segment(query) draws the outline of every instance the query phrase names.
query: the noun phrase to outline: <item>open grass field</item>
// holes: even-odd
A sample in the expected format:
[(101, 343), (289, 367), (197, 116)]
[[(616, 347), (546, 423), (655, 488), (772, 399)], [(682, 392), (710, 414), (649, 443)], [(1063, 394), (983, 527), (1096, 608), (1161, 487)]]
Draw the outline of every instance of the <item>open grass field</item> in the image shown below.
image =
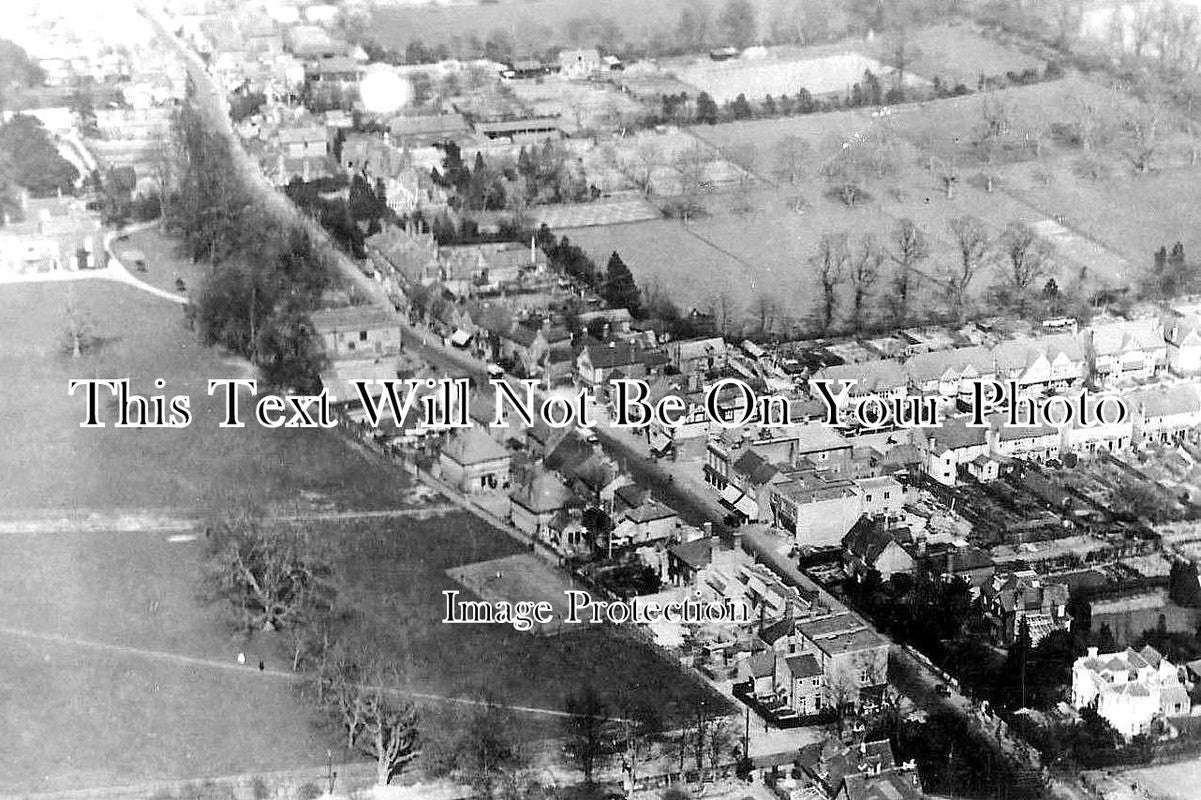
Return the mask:
[(1181, 241), (1188, 252), (1197, 252), (1201, 245), (1201, 209), (1201, 189), (1198, 185), (1201, 169), (1180, 167), (1142, 176), (1133, 174), (1121, 164), (1114, 164), (1112, 175), (1097, 181), (1080, 180), (1067, 176), (1045, 183), (1020, 166), (1006, 171), (1008, 189), (1040, 209), (1058, 209), (1070, 226), (1078, 228), (1141, 267), (1151, 264), (1153, 250)]
[[(0, 512), (12, 525), (0, 537), (0, 707), (0, 794), (126, 783), (155, 778), (191, 778), (323, 764), (327, 746), (342, 760), (336, 738), (316, 727), (310, 705), (296, 695), (282, 634), (232, 637), (221, 610), (202, 600), (200, 546), (194, 539), (148, 525), (124, 532), (89, 527), (64, 531), (59, 523), (25, 533), (21, 520), (96, 514), (188, 519), (221, 509), (234, 497), (293, 514), (315, 495), (325, 510), (366, 510), (417, 504), (402, 473), (382, 467), (329, 433), (259, 429), (221, 430), (203, 387), (208, 377), (248, 375), (246, 365), (197, 345), (178, 306), (133, 288), (104, 281), (5, 286), (0, 294), (0, 433), (2, 440)], [(607, 631), (542, 640), (493, 627), (441, 626), (442, 588), (456, 588), (446, 569), (519, 552), (511, 538), (459, 511), (448, 514), (312, 523), (337, 555), (342, 598), (358, 612), (354, 621), (371, 640), (412, 666), (412, 689), (432, 695), (470, 696), (486, 690), (502, 702), (555, 709), (567, 693), (588, 681), (667, 701), (669, 713), (707, 692), (648, 647), (633, 642), (616, 647)], [(155, 377), (164, 379), (167, 394), (191, 394), (196, 418), (189, 428), (165, 431), (78, 428), (83, 401), (66, 396), (66, 381), (77, 376), (128, 377), (148, 392)], [(59, 353), (57, 343), (70, 293), (104, 345), (77, 361)], [(445, 732), (463, 707), (432, 698), (420, 702), (430, 731)], [(517, 716), (521, 738), (541, 739), (559, 732), (558, 717), (524, 713)], [(162, 270), (176, 269), (164, 246)], [(236, 666), (236, 653), (246, 652), (250, 666)], [(253, 667), (260, 657), (268, 664), (264, 674)]]
[[(6, 286), (0, 294), (0, 372), (8, 378), (0, 384), (0, 471), (9, 477), (0, 488), (0, 513), (18, 514), (27, 509), (171, 509), (181, 513), (214, 510), (235, 498), (265, 503), (290, 502), (302, 490), (325, 494), (336, 491), (346, 507), (388, 507), (404, 482), (383, 473), (334, 437), (310, 430), (219, 429), (220, 402), (207, 396), (207, 379), (250, 377), (247, 364), (199, 346), (179, 306), (127, 287), (104, 281)], [(190, 395), (195, 419), (188, 428), (163, 430), (80, 429), (85, 413), (84, 397), (67, 395), (68, 380), (89, 377), (131, 379), (134, 392)], [(77, 361), (59, 351), (70, 296), (103, 345)], [(153, 380), (162, 378), (165, 388), (156, 391)]]
[[(710, 215), (687, 224), (665, 220), (566, 232), (601, 263), (616, 249), (643, 286), (657, 283), (668, 290), (683, 307), (711, 307), (715, 298), (726, 297), (734, 318), (755, 318), (761, 297), (768, 297), (779, 313), (803, 322), (815, 311), (819, 289), (808, 261), (823, 233), (846, 232), (854, 245), (868, 234), (886, 242), (900, 218), (914, 219), (928, 235), (932, 254), (922, 270), (930, 279), (925, 286), (927, 310), (937, 309), (944, 293), (940, 280), (957, 257), (948, 222), (958, 216), (971, 215), (983, 220), (995, 239), (1009, 221), (1027, 222), (1056, 243), (1058, 255), (1056, 278), (1061, 287), (1078, 287), (1082, 267), (1088, 267), (1084, 287), (1096, 282), (1120, 283), (1130, 270), (1121, 253), (1111, 252), (1089, 239), (1056, 223), (1050, 210), (1003, 190), (1010, 184), (998, 179), (999, 190), (987, 194), (979, 170), (964, 166), (953, 199), (947, 199), (938, 175), (927, 171), (921, 148), (895, 131), (895, 117), (873, 117), (868, 111), (847, 111), (820, 115), (695, 127), (689, 131), (719, 151), (739, 158), (761, 180), (745, 198), (728, 189), (703, 198)], [(877, 127), (892, 127), (895, 151), (892, 174), (865, 182), (868, 199), (852, 210), (828, 193), (820, 176), (822, 161), (839, 144), (871, 135)], [(810, 147), (801, 179), (793, 184), (778, 173), (780, 142), (787, 136), (796, 136)], [(971, 287), (979, 301), (999, 278), (998, 268), (984, 269)], [(872, 305), (881, 309), (886, 288), (882, 281)]]
[[(914, 29), (909, 33), (906, 71), (910, 71), (930, 81), (937, 76), (945, 83), (953, 86), (961, 82), (974, 90), (980, 76), (1002, 76), (1011, 71), (1020, 73), (1028, 69), (1043, 69), (1044, 62), (1015, 48), (1001, 44), (963, 24), (947, 24)], [(883, 40), (863, 44), (863, 52), (887, 64), (890, 60), (889, 43)]]
[(1190, 760), (1125, 771), (1121, 775), (1140, 785), (1153, 797), (1165, 800), (1191, 800), (1197, 796), (1197, 788), (1201, 781), (1201, 758), (1194, 758)]
[[(886, 241), (898, 218), (913, 218), (930, 238), (932, 257), (924, 264), (928, 310), (938, 310), (941, 277), (958, 256), (947, 224), (965, 214), (982, 219), (995, 239), (1011, 220), (1026, 223), (1055, 246), (1054, 278), (1066, 296), (1087, 296), (1101, 287), (1126, 287), (1138, 282), (1155, 249), (1181, 240), (1188, 253), (1197, 248), (1196, 168), (1189, 165), (1195, 144), (1184, 132), (1165, 124), (1151, 173), (1137, 175), (1119, 139), (1097, 146), (1103, 177), (1087, 178), (1079, 167), (1082, 151), (1059, 138), (1044, 138), (1038, 157), (1026, 138), (1029, 132), (1072, 123), (1085, 102), (1107, 113), (1130, 109), (1135, 101), (1077, 76), (1058, 81), (900, 107), (885, 117), (863, 110), (695, 127), (687, 131), (754, 174), (760, 187), (745, 197), (726, 186), (703, 200), (710, 214), (689, 224), (660, 221), (567, 232), (599, 260), (618, 250), (642, 284), (664, 286), (683, 307), (708, 307), (724, 295), (733, 317), (754, 317), (763, 295), (784, 315), (803, 320), (815, 308), (817, 288), (808, 260), (823, 233), (846, 232), (853, 242), (868, 234)], [(820, 173), (825, 162), (842, 145), (879, 135), (892, 141), (889, 175), (865, 181), (867, 200), (851, 210), (829, 194)], [(1005, 107), (1011, 134), (990, 168), (974, 147), (986, 103)], [(785, 137), (795, 137), (807, 146), (799, 181), (784, 177), (781, 154)], [(989, 288), (1001, 278), (994, 250), (994, 266), (980, 272), (971, 288), (978, 304), (984, 304)], [(956, 144), (954, 196), (947, 199), (937, 162)], [(986, 192), (986, 174), (994, 176), (994, 191)]]

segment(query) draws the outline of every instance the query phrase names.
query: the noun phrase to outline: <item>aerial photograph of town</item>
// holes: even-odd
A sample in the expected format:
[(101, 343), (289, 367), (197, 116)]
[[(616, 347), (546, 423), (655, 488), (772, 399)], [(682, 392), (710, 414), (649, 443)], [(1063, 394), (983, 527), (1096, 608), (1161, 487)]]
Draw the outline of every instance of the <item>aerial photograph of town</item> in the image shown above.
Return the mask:
[(0, 798), (35, 800), (1201, 800), (1201, 0), (3, 0), (0, 32)]

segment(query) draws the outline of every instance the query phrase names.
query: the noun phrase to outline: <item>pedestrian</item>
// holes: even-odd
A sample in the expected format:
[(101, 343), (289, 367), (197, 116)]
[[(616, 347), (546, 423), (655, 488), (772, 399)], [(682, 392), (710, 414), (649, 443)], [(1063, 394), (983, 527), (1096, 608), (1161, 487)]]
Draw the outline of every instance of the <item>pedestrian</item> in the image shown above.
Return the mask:
[(243, 652), (239, 652), (237, 658), (237, 663), (240, 665), (245, 665), (246, 661), (246, 657)]
[(260, 659), (258, 663), (258, 667), (260, 671), (261, 672), (265, 670), (265, 665), (264, 660)]

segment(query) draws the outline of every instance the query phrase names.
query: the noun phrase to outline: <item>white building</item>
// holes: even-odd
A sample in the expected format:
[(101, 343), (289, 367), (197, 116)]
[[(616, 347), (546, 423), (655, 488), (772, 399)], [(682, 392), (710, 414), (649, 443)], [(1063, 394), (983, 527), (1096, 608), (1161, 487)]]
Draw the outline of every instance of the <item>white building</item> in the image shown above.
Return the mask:
[(1077, 659), (1072, 668), (1072, 688), (1073, 704), (1077, 709), (1092, 708), (1116, 730), (1127, 738), (1148, 732), (1153, 721), (1158, 717), (1188, 715), (1190, 708), (1189, 696), (1180, 678), (1178, 668), (1149, 645), (1138, 651), (1128, 648), (1124, 651), (1102, 654), (1095, 648), (1089, 648), (1086, 656)]

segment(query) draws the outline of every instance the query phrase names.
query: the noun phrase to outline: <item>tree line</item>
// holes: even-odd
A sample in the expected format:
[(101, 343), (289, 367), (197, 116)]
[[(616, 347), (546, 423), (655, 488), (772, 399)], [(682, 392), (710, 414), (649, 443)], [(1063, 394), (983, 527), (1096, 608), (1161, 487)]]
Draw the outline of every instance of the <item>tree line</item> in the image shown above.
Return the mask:
[(207, 344), (224, 346), (255, 363), (262, 380), (271, 387), (312, 390), (320, 386), (320, 374), (326, 363), (321, 341), (308, 318), (327, 292), (337, 287), (332, 266), (317, 252), (307, 232), (298, 224), (281, 221), (252, 201), (252, 195), (231, 154), (229, 139), (209, 131), (190, 102), (178, 108), (172, 126), (169, 187), (162, 200), (165, 229), (178, 237), (180, 253), (193, 261), (207, 264), (204, 279), (187, 311)]

